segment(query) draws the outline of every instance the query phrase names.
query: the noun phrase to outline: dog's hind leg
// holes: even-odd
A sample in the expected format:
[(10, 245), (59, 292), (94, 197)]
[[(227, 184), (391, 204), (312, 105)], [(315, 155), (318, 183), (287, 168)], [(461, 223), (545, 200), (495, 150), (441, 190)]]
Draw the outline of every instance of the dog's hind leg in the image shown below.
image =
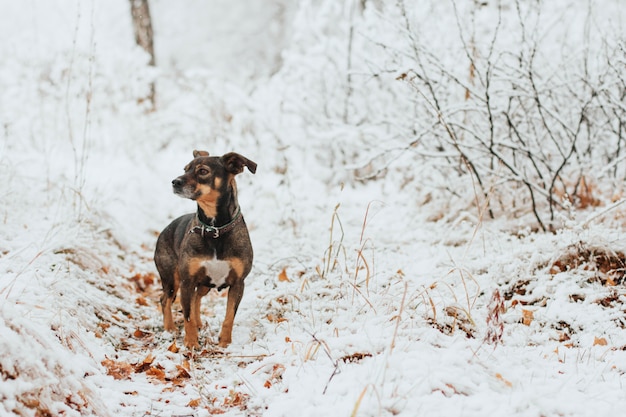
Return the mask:
[(179, 275), (177, 270), (173, 270), (175, 271), (169, 275), (166, 271), (160, 272), (163, 290), (160, 300), (162, 309), (164, 329), (167, 331), (171, 332), (175, 331), (175, 326), (172, 314), (172, 304), (176, 297), (179, 285)]

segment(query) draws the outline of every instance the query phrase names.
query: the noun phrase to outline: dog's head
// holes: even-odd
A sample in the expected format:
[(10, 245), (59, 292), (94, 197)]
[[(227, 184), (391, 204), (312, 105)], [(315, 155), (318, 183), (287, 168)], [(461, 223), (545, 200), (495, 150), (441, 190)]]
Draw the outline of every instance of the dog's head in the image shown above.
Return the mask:
[(205, 151), (193, 151), (194, 159), (184, 167), (185, 173), (172, 181), (174, 194), (197, 201), (208, 217), (215, 217), (217, 210), (218, 199), (227, 193), (236, 192), (235, 176), (243, 171), (246, 166), (250, 172), (255, 173), (257, 164), (239, 154), (232, 152), (219, 157), (211, 156)]

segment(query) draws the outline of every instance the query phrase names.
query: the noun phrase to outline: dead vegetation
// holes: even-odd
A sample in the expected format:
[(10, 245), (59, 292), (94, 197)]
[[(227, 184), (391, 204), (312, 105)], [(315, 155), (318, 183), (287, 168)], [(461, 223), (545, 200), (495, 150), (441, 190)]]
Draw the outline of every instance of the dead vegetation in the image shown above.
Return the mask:
[[(569, 347), (573, 345), (572, 339), (584, 330), (584, 326), (574, 319), (550, 321), (535, 313), (540, 312), (561, 297), (559, 301), (580, 305), (582, 315), (588, 314), (589, 305), (600, 306), (620, 329), (626, 328), (626, 288), (624, 288), (626, 272), (626, 256), (622, 250), (610, 248), (604, 245), (595, 245), (580, 241), (563, 249), (551, 262), (538, 266), (537, 274), (546, 273), (548, 282), (547, 287), (545, 281), (535, 277), (521, 277), (509, 283), (503, 294), (504, 299), (510, 307), (516, 307), (521, 316), (519, 322), (527, 326), (537, 321), (541, 327), (550, 328), (556, 332), (555, 339)], [(600, 341), (593, 345), (603, 345)], [(546, 289), (551, 286), (551, 290)]]

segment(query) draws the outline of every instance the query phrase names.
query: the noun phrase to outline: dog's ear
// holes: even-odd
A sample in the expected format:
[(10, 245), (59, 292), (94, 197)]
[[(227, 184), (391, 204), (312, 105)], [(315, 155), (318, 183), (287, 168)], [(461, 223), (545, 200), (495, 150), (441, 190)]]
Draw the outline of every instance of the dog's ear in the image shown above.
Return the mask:
[(236, 153), (232, 152), (226, 154), (221, 157), (223, 163), (227, 171), (235, 175), (236, 175), (244, 171), (243, 170), (244, 166), (247, 167), (250, 172), (254, 174), (256, 172), (257, 164), (254, 162)]
[(209, 153), (206, 151), (202, 151), (194, 150), (193, 153), (193, 157), (196, 158), (202, 156), (209, 156)]

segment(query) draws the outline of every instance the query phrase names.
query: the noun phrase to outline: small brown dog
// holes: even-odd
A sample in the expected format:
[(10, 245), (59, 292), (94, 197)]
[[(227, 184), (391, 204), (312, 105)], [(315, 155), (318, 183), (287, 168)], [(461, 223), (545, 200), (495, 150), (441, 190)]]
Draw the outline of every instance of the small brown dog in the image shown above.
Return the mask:
[(213, 157), (204, 151), (193, 151), (194, 158), (184, 169), (185, 173), (172, 181), (174, 194), (197, 201), (197, 213), (184, 215), (178, 218), (165, 228), (158, 238), (154, 258), (157, 269), (160, 275), (163, 289), (161, 301), (165, 331), (174, 331), (175, 327), (172, 315), (172, 305), (180, 286), (185, 330), (184, 343), (187, 348), (198, 348), (198, 330), (202, 325), (200, 317), (200, 300), (212, 288), (219, 290), (229, 287), (226, 314), (219, 337), (219, 347), (225, 347), (230, 344), (235, 314), (243, 295), (245, 278), (251, 270), (253, 253), (248, 231), (238, 204), (235, 176), (243, 171), (245, 165), (252, 174), (256, 172), (257, 164), (236, 153), (228, 153), (220, 157)]

